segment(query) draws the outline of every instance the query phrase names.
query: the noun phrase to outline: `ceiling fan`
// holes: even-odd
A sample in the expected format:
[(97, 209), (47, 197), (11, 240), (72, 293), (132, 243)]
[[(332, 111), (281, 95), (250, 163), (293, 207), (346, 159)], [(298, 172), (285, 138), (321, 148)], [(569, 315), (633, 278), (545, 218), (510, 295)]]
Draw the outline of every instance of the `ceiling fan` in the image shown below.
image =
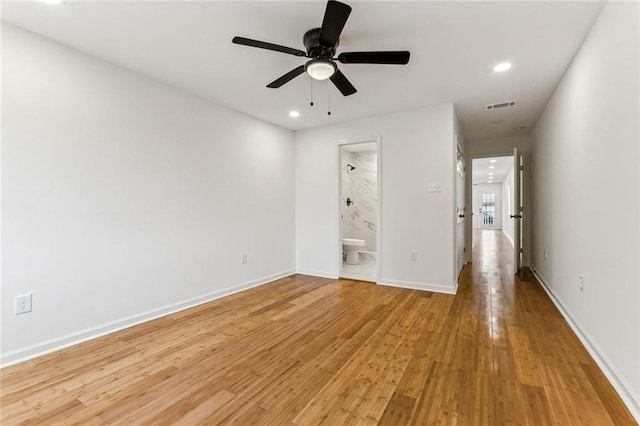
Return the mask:
[(343, 73), (339, 70), (335, 61), (345, 64), (382, 64), (405, 65), (409, 62), (410, 51), (383, 51), (343, 52), (334, 58), (339, 42), (339, 38), (352, 9), (349, 5), (333, 0), (328, 0), (321, 28), (313, 28), (304, 34), (303, 41), (306, 51), (270, 43), (237, 36), (233, 38), (232, 43), (275, 51), (311, 59), (307, 62), (288, 72), (267, 85), (268, 88), (278, 88), (305, 72), (314, 79), (319, 80), (329, 79), (344, 96), (348, 96), (358, 92)]

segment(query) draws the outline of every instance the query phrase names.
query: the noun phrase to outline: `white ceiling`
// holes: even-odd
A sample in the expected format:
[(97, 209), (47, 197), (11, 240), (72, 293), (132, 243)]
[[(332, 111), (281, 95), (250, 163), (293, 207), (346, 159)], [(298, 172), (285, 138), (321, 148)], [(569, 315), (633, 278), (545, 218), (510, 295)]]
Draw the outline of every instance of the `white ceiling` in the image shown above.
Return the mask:
[[(103, 1), (68, 1), (56, 6), (36, 1), (2, 2), (3, 20), (242, 112), (293, 130), (449, 102), (454, 103), (466, 140), (479, 140), (528, 133), (602, 8), (601, 1), (542, 2), (519, 2), (348, 1), (353, 10), (342, 34), (338, 51), (381, 50), (411, 50), (411, 60), (407, 66), (340, 64), (340, 68), (359, 91), (354, 95), (344, 98), (332, 86), (330, 95), (332, 116), (327, 115), (327, 82), (314, 83), (315, 107), (309, 107), (310, 78), (304, 74), (279, 89), (267, 89), (265, 85), (304, 62), (304, 58), (232, 44), (231, 39), (237, 35), (302, 49), (302, 35), (310, 29), (321, 25), (326, 1), (271, 2), (211, 1)], [(517, 99), (517, 106), (508, 110), (484, 111), (485, 104)], [(500, 75), (492, 71), (493, 65), (506, 60), (513, 62), (512, 69)], [(289, 118), (288, 111), (300, 110), (300, 118)]]
[(514, 163), (514, 156), (509, 156), (507, 157), (493, 157), (489, 158), (473, 159), (472, 174), (472, 184), (491, 183), (499, 183), (503, 182)]

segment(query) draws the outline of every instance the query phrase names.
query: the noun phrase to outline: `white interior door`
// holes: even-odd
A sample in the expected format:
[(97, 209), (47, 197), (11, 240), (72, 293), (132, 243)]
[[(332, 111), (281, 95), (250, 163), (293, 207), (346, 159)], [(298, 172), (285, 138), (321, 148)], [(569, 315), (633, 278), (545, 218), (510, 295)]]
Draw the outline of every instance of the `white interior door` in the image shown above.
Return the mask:
[(456, 277), (460, 274), (464, 265), (465, 253), (465, 217), (466, 213), (465, 200), (465, 161), (459, 145), (457, 148), (456, 175)]
[(513, 201), (515, 207), (510, 217), (514, 222), (514, 270), (515, 274), (519, 274), (522, 264), (522, 216), (524, 208), (522, 199), (523, 167), (523, 158), (516, 147), (514, 150), (514, 164)]

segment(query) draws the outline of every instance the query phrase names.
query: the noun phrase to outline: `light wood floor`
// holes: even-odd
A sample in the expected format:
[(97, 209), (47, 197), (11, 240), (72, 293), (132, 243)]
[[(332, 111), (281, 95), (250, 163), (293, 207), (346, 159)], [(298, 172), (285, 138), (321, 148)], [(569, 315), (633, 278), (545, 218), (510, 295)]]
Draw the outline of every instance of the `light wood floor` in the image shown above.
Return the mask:
[(347, 424), (429, 425), (440, 424), (475, 425), (492, 424), (635, 425), (626, 408), (539, 285), (533, 280), (514, 279), (510, 264), (511, 246), (498, 230), (477, 233), (473, 264), (465, 267), (457, 296), (399, 289), (346, 280), (333, 280), (297, 275), (2, 370), (2, 424), (185, 424), (338, 425)]

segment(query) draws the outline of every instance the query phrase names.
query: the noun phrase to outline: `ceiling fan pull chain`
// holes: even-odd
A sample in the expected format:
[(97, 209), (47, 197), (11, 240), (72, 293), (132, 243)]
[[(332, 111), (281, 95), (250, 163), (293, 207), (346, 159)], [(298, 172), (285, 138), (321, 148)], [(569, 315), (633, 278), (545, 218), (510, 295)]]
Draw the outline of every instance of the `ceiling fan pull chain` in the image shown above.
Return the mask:
[(314, 79), (313, 78), (309, 78), (310, 82), (310, 106), (314, 106), (313, 97), (313, 83)]
[(328, 115), (331, 115), (331, 97), (330, 93), (331, 93), (329, 82), (329, 79), (327, 79), (327, 84), (328, 102)]

